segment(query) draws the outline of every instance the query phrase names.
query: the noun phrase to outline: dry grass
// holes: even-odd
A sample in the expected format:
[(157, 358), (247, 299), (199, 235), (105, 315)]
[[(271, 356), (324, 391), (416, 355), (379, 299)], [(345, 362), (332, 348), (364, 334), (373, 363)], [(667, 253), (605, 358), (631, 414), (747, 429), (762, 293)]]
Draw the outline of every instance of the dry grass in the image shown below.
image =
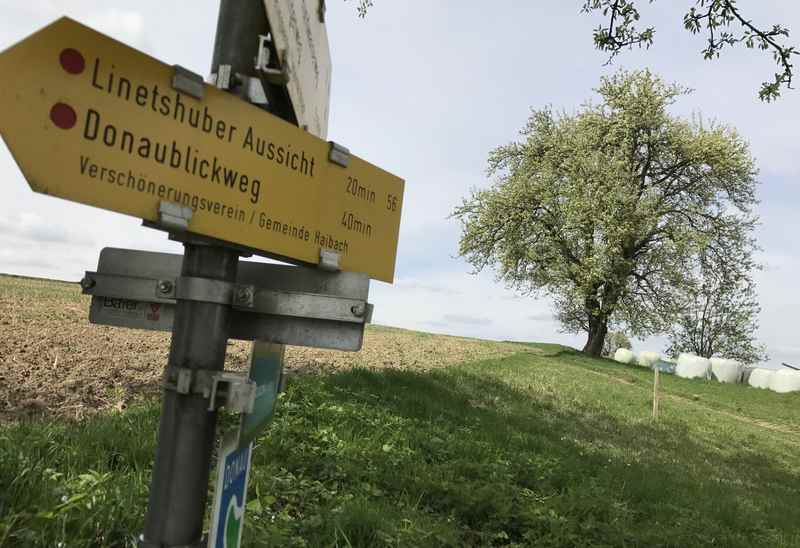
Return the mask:
[[(0, 276), (0, 419), (36, 414), (51, 414), (79, 418), (100, 410), (126, 407), (131, 401), (159, 394), (161, 375), (167, 360), (170, 334), (92, 325), (88, 323), (89, 297), (82, 295), (77, 284), (7, 276)], [(505, 356), (521, 351), (520, 345), (429, 334), (379, 326), (368, 326), (362, 352), (352, 353), (297, 347), (288, 348), (286, 368), (289, 373), (318, 373), (355, 367), (412, 369), (425, 370), (463, 362)], [(225, 367), (240, 371), (248, 365), (249, 342), (231, 341)]]

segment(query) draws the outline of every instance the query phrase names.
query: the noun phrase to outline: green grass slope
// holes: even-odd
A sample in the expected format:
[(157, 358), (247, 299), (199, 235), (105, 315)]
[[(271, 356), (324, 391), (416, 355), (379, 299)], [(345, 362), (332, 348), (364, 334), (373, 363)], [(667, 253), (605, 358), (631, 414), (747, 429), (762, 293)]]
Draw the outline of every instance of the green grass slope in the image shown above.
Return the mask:
[[(650, 421), (652, 372), (586, 357), (558, 346), (520, 345), (521, 353), (496, 360), (467, 363), (426, 372), (368, 369), (293, 378), (280, 402), (276, 420), (258, 442), (254, 453), (244, 538), (244, 546), (580, 546), (767, 547), (800, 546), (799, 397), (664, 376), (661, 421)], [(0, 427), (0, 539), (0, 546), (131, 546), (142, 524), (158, 414), (157, 402), (121, 413), (103, 414), (76, 424), (47, 418)]]

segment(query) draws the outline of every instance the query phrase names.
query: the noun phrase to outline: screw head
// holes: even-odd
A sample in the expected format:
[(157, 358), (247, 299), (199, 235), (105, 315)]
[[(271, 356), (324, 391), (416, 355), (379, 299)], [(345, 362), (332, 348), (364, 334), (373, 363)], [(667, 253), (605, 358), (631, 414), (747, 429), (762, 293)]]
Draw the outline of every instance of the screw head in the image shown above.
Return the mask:
[(169, 281), (165, 280), (159, 282), (158, 287), (159, 292), (164, 293), (162, 294), (167, 294), (171, 292), (173, 288), (173, 283)]
[(252, 293), (250, 287), (239, 287), (236, 292), (236, 300), (239, 302), (249, 302), (252, 298)]
[(365, 314), (366, 308), (363, 304), (358, 304), (351, 306), (351, 312), (354, 316), (361, 317)]

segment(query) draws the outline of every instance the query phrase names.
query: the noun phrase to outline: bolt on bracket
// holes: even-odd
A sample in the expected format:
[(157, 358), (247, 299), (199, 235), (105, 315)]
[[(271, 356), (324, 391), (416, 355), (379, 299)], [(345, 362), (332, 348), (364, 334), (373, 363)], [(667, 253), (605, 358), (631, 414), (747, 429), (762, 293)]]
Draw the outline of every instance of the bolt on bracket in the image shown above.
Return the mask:
[(156, 296), (163, 299), (165, 298), (174, 299), (176, 292), (176, 284), (175, 280), (169, 279), (163, 279), (157, 281), (155, 290)]
[(254, 306), (255, 287), (252, 285), (246, 285), (242, 284), (234, 286), (233, 296), (233, 300), (232, 304), (238, 307), (245, 308), (253, 308)]
[(354, 316), (359, 317), (364, 317), (366, 313), (367, 309), (366, 303), (360, 303), (351, 306), (351, 312)]
[(88, 291), (96, 285), (96, 281), (91, 277), (87, 274), (80, 280), (80, 285), (84, 293)]

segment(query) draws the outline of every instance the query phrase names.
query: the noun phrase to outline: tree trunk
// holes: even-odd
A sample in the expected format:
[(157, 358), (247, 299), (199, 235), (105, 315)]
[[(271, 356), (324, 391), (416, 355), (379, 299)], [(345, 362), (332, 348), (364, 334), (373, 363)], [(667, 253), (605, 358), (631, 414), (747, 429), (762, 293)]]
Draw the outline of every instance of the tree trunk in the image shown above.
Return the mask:
[(583, 349), (583, 352), (593, 356), (599, 357), (601, 355), (603, 346), (608, 329), (607, 319), (603, 317), (590, 317), (589, 326), (588, 339)]

